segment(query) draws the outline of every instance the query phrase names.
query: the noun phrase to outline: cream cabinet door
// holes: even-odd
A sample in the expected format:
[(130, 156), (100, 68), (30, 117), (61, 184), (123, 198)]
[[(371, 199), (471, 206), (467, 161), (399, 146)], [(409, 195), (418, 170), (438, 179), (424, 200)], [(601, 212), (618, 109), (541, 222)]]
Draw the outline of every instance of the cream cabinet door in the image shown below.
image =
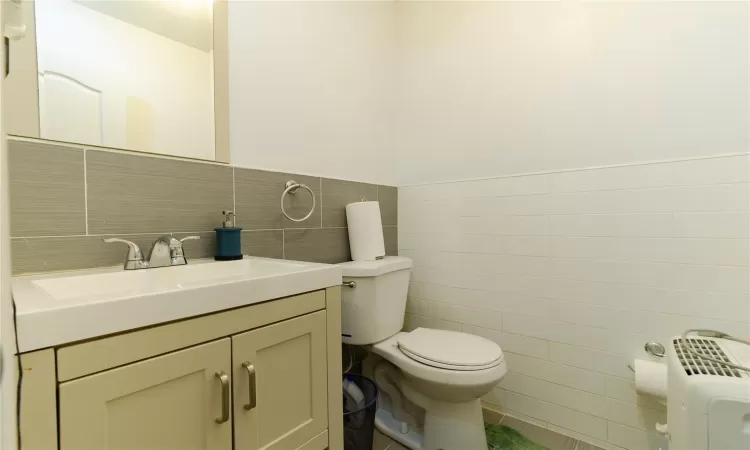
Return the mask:
[[(265, 327), (232, 337), (234, 388), (235, 450), (286, 450), (297, 449), (327, 429), (327, 406), (326, 315), (325, 310)], [(320, 449), (328, 447), (326, 441)]]
[(231, 391), (231, 343), (229, 337), (221, 340), (139, 362), (61, 384), (59, 390), (60, 450), (232, 450)]

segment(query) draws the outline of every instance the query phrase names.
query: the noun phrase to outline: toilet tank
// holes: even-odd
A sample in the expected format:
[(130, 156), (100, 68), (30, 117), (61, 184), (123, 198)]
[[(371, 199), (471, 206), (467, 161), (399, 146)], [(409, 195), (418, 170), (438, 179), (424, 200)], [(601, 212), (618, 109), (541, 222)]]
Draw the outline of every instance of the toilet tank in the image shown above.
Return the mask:
[(355, 261), (341, 264), (344, 283), (355, 281), (356, 287), (342, 286), (342, 343), (361, 345), (377, 343), (401, 331), (403, 325), (409, 280), (412, 263), (408, 257), (386, 257), (382, 260), (370, 261)]

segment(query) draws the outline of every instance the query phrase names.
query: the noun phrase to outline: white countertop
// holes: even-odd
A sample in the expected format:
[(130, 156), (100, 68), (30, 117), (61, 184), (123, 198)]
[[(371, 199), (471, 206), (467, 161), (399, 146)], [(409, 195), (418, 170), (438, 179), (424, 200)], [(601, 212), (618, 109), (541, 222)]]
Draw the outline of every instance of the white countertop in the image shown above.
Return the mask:
[(224, 310), (317, 290), (341, 284), (342, 272), (340, 266), (303, 262), (247, 257), (239, 261), (218, 262), (211, 260), (195, 260), (184, 266), (124, 271), (122, 266), (107, 268), (14, 277), (12, 284), (13, 295), (16, 305), (19, 352), (26, 352)]

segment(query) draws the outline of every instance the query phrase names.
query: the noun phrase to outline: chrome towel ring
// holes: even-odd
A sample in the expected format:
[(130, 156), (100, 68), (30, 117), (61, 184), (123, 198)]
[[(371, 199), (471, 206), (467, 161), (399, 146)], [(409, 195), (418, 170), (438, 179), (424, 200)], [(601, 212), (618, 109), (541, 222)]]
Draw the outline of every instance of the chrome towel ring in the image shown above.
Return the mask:
[[(314, 193), (311, 188), (303, 184), (296, 183), (294, 180), (289, 180), (285, 185), (286, 188), (282, 194), (280, 204), (281, 210), (285, 217), (294, 222), (302, 222), (310, 218), (313, 213), (315, 209), (316, 203), (316, 198)], [(310, 194), (312, 198), (312, 207), (309, 213), (304, 217), (300, 219), (296, 219), (291, 217), (285, 210), (284, 203), (284, 199), (287, 194), (295, 195), (300, 188), (306, 189)]]

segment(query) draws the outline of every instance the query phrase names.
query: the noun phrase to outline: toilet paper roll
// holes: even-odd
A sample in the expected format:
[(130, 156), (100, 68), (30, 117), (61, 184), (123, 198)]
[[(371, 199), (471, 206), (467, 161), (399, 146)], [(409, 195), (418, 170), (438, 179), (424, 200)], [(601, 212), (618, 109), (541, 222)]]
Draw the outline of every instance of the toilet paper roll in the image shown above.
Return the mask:
[(385, 250), (379, 202), (375, 201), (363, 202), (347, 204), (346, 209), (351, 254), (353, 261), (371, 261), (385, 257)]
[(639, 359), (635, 359), (634, 365), (635, 373), (635, 386), (638, 393), (644, 395), (648, 395), (659, 398), (667, 399), (667, 368), (666, 364)]

